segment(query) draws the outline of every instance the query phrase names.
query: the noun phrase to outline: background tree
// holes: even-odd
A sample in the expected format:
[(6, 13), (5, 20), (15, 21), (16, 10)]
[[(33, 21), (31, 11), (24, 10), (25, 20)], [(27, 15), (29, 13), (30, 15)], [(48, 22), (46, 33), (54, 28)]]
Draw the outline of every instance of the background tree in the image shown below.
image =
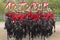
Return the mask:
[(41, 3), (45, 1), (47, 1), (49, 4), (49, 6), (53, 11), (56, 15), (57, 16), (59, 16), (60, 14), (60, 0), (0, 0), (0, 19), (3, 18), (3, 17), (5, 14), (4, 10), (6, 3), (10, 1), (11, 2), (16, 2), (16, 4), (17, 4), (22, 1), (27, 2), (30, 6), (33, 1), (35, 1)]

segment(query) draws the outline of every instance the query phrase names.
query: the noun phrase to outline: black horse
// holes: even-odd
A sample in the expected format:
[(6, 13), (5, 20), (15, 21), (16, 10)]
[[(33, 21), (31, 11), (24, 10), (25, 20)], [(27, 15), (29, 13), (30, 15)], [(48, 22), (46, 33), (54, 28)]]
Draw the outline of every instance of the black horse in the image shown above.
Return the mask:
[(52, 20), (52, 23), (54, 30), (55, 33), (55, 27), (56, 29), (55, 24), (55, 20), (50, 19)]
[(32, 19), (27, 19), (27, 29), (28, 31), (27, 32), (29, 36), (29, 40), (30, 40), (31, 36), (32, 28), (33, 23)]
[(23, 34), (23, 30), (21, 26), (20, 20), (18, 19), (17, 18), (16, 23), (14, 29), (14, 35), (16, 39), (17, 40), (22, 40)]
[(47, 40), (45, 39), (47, 35), (47, 22), (45, 18), (43, 17), (42, 21), (42, 25), (40, 26), (41, 32), (41, 39)]
[(37, 31), (38, 34), (38, 38), (41, 34), (41, 32), (42, 22), (39, 18), (37, 22), (38, 32)]
[(12, 18), (8, 17), (5, 23), (5, 28), (7, 31), (7, 39), (9, 40), (9, 37), (10, 39), (13, 35), (13, 33), (14, 23)]
[(23, 31), (23, 37), (26, 38), (27, 32), (27, 24), (26, 19), (23, 19), (22, 24), (21, 22), (21, 26)]
[(33, 20), (32, 29), (32, 33), (31, 31), (32, 37), (32, 38), (36, 37), (38, 34), (38, 26), (37, 21)]
[(51, 36), (53, 32), (53, 27), (52, 23), (53, 23), (51, 19), (49, 18), (47, 22), (48, 29), (47, 30), (49, 31), (46, 31), (50, 34), (48, 35)]
[(43, 19), (42, 22), (42, 24), (40, 28), (41, 28), (41, 39), (43, 37), (44, 40), (46, 40), (47, 37), (52, 35), (52, 28), (53, 30), (52, 20), (51, 19), (45, 20), (47, 19)]

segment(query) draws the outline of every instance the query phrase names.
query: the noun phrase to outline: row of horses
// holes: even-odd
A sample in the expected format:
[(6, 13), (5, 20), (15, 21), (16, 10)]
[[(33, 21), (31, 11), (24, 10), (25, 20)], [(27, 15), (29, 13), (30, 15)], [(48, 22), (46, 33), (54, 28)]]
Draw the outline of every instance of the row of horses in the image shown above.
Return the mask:
[(53, 27), (55, 32), (55, 21), (53, 21), (49, 18), (48, 20), (45, 20), (43, 17), (42, 22), (40, 19), (37, 21), (29, 19), (24, 19), (21, 23), (19, 19), (16, 20), (16, 24), (14, 24), (14, 20), (11, 18), (9, 16), (5, 22), (5, 28), (7, 31), (7, 40), (11, 40), (9, 39), (13, 37), (16, 39), (14, 40), (23, 40), (21, 39), (26, 38), (27, 34), (29, 36), (29, 40), (31, 40), (32, 37), (32, 40), (34, 40), (34, 38), (42, 36), (41, 37), (41, 39), (47, 40), (44, 38), (46, 38), (52, 35), (53, 33)]

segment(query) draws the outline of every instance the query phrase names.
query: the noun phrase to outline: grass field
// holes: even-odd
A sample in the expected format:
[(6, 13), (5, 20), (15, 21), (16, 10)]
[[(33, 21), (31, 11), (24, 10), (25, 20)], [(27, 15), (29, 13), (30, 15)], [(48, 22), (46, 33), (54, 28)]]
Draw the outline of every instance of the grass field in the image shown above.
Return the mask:
[(5, 21), (2, 19), (0, 19), (0, 22)]

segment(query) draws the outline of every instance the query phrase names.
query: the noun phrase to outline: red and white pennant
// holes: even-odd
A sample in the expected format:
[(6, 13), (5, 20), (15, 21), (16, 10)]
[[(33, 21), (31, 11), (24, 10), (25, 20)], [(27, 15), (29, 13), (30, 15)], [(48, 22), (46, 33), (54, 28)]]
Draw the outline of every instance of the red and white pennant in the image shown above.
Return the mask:
[(16, 7), (16, 3), (12, 2), (8, 2), (5, 7), (5, 9), (9, 7), (12, 8), (13, 5), (15, 9)]
[(48, 6), (48, 2), (43, 2), (42, 5), (42, 7), (47, 7)]
[(24, 6), (28, 3), (24, 2), (20, 2), (19, 6), (20, 4), (20, 6)]

